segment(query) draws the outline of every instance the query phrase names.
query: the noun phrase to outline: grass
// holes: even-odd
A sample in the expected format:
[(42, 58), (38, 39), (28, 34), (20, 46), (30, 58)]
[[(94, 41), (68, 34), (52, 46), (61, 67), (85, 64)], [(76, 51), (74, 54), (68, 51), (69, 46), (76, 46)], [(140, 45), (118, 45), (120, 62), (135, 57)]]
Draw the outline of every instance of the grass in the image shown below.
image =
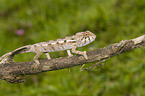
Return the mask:
[[(93, 50), (104, 47), (110, 44), (115, 43), (120, 41), (137, 37), (143, 35), (145, 31), (145, 1), (143, 0), (90, 0), (42, 0), (44, 1), (36, 0), (1, 0), (0, 3), (0, 56), (19, 47), (29, 44), (33, 44), (38, 42), (47, 41), (54, 39), (60, 38), (73, 35), (77, 32), (88, 30), (92, 31), (96, 36), (96, 40), (89, 45), (77, 49), (80, 50)], [(31, 77), (27, 79), (25, 83), (17, 84), (8, 84), (4, 81), (2, 81), (0, 93), (1, 96), (48, 96), (48, 95), (52, 96), (56, 95), (63, 96), (67, 95), (82, 96), (88, 95), (97, 96), (120, 96), (124, 95), (137, 96), (144, 96), (145, 84), (144, 82), (145, 78), (145, 74), (144, 70), (145, 66), (144, 54), (145, 52), (143, 48), (139, 48), (109, 59), (109, 60), (105, 62), (104, 67), (97, 67), (96, 69), (89, 72), (87, 71), (79, 71), (80, 66), (74, 67), (69, 70), (65, 69), (56, 71), (42, 73)], [(22, 54), (15, 56), (15, 61), (28, 61), (32, 60), (35, 54), (30, 53), (28, 54)], [(56, 54), (51, 52), (51, 57), (56, 58), (63, 56), (67, 56), (65, 52), (56, 52)], [(25, 34), (21, 35), (17, 35), (18, 30), (23, 30)], [(91, 64), (84, 67), (90, 66), (95, 63), (90, 63)], [(45, 55), (40, 57), (45, 57)]]

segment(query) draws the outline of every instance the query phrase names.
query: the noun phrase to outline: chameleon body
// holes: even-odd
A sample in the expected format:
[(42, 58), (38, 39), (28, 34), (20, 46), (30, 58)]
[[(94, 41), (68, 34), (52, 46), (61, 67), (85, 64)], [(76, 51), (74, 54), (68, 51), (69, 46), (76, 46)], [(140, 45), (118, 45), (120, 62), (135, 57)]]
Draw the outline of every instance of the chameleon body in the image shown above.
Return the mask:
[(12, 62), (14, 55), (17, 54), (25, 53), (30, 52), (36, 53), (36, 54), (33, 59), (38, 65), (39, 63), (38, 59), (41, 54), (44, 53), (45, 53), (48, 59), (51, 59), (49, 55), (49, 52), (53, 52), (58, 51), (67, 50), (68, 55), (71, 56), (72, 56), (71, 51), (70, 53), (70, 48), (73, 54), (74, 53), (82, 55), (87, 59), (88, 59), (86, 53), (86, 51), (82, 52), (83, 51), (77, 51), (76, 49), (77, 47), (81, 47), (86, 45), (90, 43), (95, 40), (96, 36), (96, 35), (89, 31), (84, 31), (86, 32), (79, 32), (72, 36), (69, 36), (64, 38), (53, 40), (48, 41), (44, 42), (37, 43), (32, 45), (27, 45), (19, 48), (11, 52), (7, 53), (0, 57), (0, 60), (2, 60), (0, 63), (0, 64), (5, 63)]

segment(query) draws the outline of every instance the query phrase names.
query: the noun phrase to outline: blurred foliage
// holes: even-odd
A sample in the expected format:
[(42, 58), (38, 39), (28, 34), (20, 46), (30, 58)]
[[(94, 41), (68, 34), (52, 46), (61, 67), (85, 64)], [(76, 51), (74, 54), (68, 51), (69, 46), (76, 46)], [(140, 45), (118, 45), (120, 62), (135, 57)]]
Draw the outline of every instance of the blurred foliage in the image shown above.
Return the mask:
[[(93, 50), (104, 47), (110, 44), (129, 39), (137, 37), (143, 35), (145, 31), (145, 0), (79, 0), (17, 0), (0, 0), (0, 56), (19, 47), (29, 44), (33, 44), (38, 42), (47, 41), (54, 39), (60, 38), (73, 35), (77, 32), (88, 30), (92, 31), (97, 36), (95, 41), (88, 45), (77, 49), (80, 50), (87, 50), (85, 51)], [(55, 71), (42, 73), (27, 79), (25, 83), (17, 84), (8, 84), (4, 81), (2, 81), (0, 92), (0, 96), (64, 96), (68, 95), (75, 96), (84, 96), (88, 95), (97, 96), (145, 96), (145, 71), (144, 73), (145, 65), (145, 52), (143, 48), (139, 48), (134, 50), (120, 55), (112, 58), (105, 62), (103, 67), (97, 67), (91, 71), (80, 71), (80, 66), (70, 68), (70, 72), (66, 69)], [(28, 61), (32, 60), (35, 54), (31, 53), (15, 55), (15, 61)], [(63, 56), (63, 57), (67, 56), (66, 52), (62, 51), (62, 52), (51, 53), (51, 57), (56, 58)], [(96, 62), (85, 65), (86, 68), (94, 64)], [(40, 57), (45, 58), (45, 54)], [(18, 32), (22, 32), (21, 34)]]

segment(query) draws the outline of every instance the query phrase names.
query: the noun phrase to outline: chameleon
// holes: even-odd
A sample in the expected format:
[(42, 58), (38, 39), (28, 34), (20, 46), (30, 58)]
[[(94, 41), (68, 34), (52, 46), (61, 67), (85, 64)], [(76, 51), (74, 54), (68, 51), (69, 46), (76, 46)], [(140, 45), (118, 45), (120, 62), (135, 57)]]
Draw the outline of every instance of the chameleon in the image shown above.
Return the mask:
[[(94, 41), (96, 37), (96, 35), (89, 31), (84, 31), (86, 32), (79, 32), (72, 36), (67, 36), (67, 37), (54, 40), (52, 40), (44, 42), (37, 43), (30, 45), (28, 45), (18, 48), (11, 52), (7, 53), (0, 57), (1, 62), (0, 63), (0, 64), (4, 63), (8, 63), (13, 61), (13, 59), (14, 55), (18, 54), (25, 53), (29, 52), (36, 53), (36, 54), (33, 59), (36, 64), (40, 64), (39, 60), (38, 59), (42, 53), (45, 53), (47, 57), (47, 59), (51, 59), (49, 53), (50, 52), (54, 52), (58, 51), (67, 50), (68, 57), (69, 56), (74, 56), (71, 53), (71, 52), (77, 54), (82, 55), (83, 55), (85, 59), (89, 59), (88, 58), (86, 54), (86, 51), (82, 52), (83, 51), (77, 51), (76, 49), (77, 47), (81, 47), (86, 45)], [(71, 51), (70, 50), (71, 48)]]

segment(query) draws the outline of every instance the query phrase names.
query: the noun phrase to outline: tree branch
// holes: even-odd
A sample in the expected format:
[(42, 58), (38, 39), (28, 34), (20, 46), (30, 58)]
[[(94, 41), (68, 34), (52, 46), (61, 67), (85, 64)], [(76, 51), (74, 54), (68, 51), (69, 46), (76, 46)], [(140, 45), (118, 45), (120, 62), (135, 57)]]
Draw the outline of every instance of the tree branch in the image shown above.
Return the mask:
[(0, 67), (0, 79), (3, 80), (7, 81), (9, 83), (16, 83), (23, 82), (25, 77), (21, 78), (17, 76), (26, 75), (37, 74), (43, 72), (58, 70), (71, 67), (80, 65), (85, 64), (91, 62), (99, 61), (104, 60), (105, 60), (112, 57), (128, 51), (145, 45), (145, 35), (143, 35), (139, 37), (134, 39), (128, 40), (123, 40), (118, 43), (112, 44), (106, 47), (99, 49), (87, 52), (88, 60), (86, 60), (83, 56), (79, 55), (75, 55), (71, 57), (63, 57), (47, 60), (48, 59), (42, 60), (40, 60), (40, 64), (41, 63), (36, 70), (33, 66), (34, 62), (33, 61), (25, 62), (16, 62), (1, 64)]

